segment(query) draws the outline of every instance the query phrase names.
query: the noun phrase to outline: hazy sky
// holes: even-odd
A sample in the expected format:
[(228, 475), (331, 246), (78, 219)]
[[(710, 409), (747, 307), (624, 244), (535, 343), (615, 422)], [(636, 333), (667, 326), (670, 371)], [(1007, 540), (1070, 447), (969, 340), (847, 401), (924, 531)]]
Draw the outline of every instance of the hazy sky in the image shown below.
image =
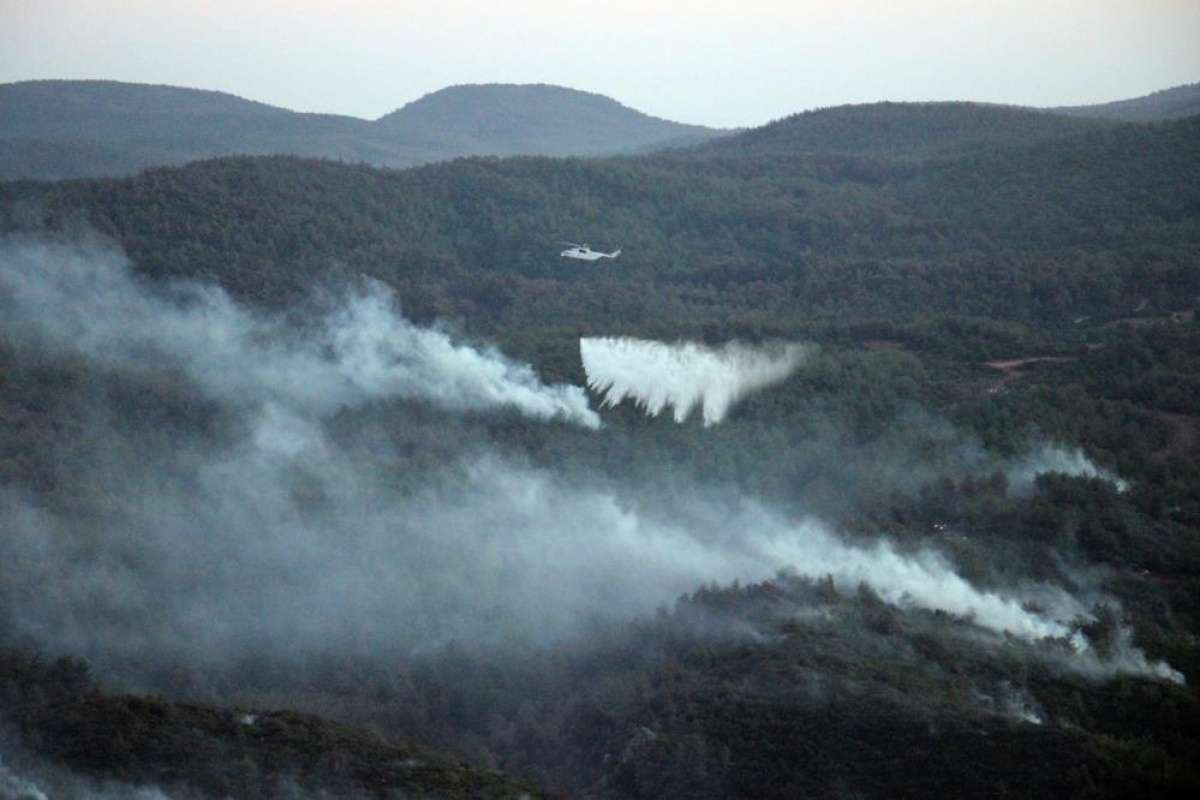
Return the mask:
[(878, 100), (963, 99), (1042, 105), (1085, 103), (1125, 98), (1200, 79), (1200, 0), (687, 0), (491, 0), (329, 0), (0, 0), (0, 82), (40, 78), (100, 78), (216, 89), (297, 110), (334, 112), (373, 118), (446, 85), (489, 82), (553, 83), (605, 94), (639, 110), (676, 120), (714, 125), (754, 125), (811, 107)]

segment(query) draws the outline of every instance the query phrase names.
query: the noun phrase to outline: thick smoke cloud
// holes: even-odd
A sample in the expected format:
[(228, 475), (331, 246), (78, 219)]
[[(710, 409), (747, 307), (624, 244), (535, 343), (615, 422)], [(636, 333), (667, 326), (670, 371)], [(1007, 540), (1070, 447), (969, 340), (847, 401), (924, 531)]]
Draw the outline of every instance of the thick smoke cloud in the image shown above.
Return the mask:
[(300, 416), (324, 415), (348, 405), (383, 397), (418, 398), (451, 410), (474, 411), (510, 406), (534, 418), (563, 420), (594, 428), (600, 423), (580, 387), (542, 384), (529, 366), (514, 363), (493, 349), (482, 350), (454, 342), (446, 332), (417, 328), (396, 314), (386, 290), (377, 285), (354, 297), (325, 319), (322, 326), (301, 337), (286, 328), (280, 320), (252, 313), (234, 304), (219, 288), (194, 284), (176, 285), (173, 299), (154, 294), (133, 279), (123, 255), (94, 243), (82, 246), (34, 241), (9, 240), (0, 245), (0, 308), (6, 317), (5, 336), (52, 351), (78, 354), (109, 367), (169, 366), (183, 369), (205, 392), (221, 400), (264, 407), (272, 417), (292, 412)]
[[(766, 579), (783, 570), (832, 579), (848, 591), (865, 582), (890, 603), (966, 616), (985, 629), (1030, 640), (1069, 636), (1090, 605), (1048, 585), (985, 591), (971, 585), (935, 552), (904, 553), (885, 542), (853, 546), (817, 521), (788, 519), (760, 504), (696, 488), (657, 495), (563, 474), (494, 454), (466, 449), (436, 468), (395, 480), (407, 462), (380, 440), (336, 440), (329, 431), (329, 414), (377, 398), (416, 398), (456, 412), (511, 405), (536, 418), (595, 424), (579, 390), (541, 385), (527, 369), (403, 323), (377, 294), (358, 299), (314, 330), (299, 332), (241, 310), (215, 290), (186, 285), (168, 302), (138, 285), (111, 250), (9, 242), (0, 253), (0, 334), (28, 349), (78, 357), (120, 376), (152, 368), (182, 373), (228, 414), (245, 422), (224, 437), (188, 436), (113, 424), (114, 411), (98, 403), (77, 421), (94, 446), (71, 455), (74, 473), (87, 476), (94, 507), (72, 514), (27, 491), (0, 493), (0, 610), (0, 629), (97, 660), (223, 664), (242, 656), (305, 657), (316, 652), (387, 659), (448, 646), (497, 650), (573, 638), (594, 622), (617, 621), (651, 611), (706, 583)], [(755, 382), (797, 365), (802, 349), (762, 360)], [(703, 381), (675, 399), (677, 412), (716, 390)], [(738, 393), (723, 389), (713, 400), (711, 420), (718, 421)]]
[(717, 350), (693, 343), (666, 344), (637, 338), (581, 338), (580, 350), (589, 388), (604, 396), (604, 406), (612, 407), (630, 397), (651, 416), (656, 416), (667, 406), (673, 406), (675, 422), (685, 421), (698, 404), (701, 408), (704, 426), (720, 423), (735, 403), (746, 395), (783, 381), (799, 367), (807, 355), (808, 347), (792, 343), (766, 347), (753, 347), (731, 343)]
[(846, 543), (816, 521), (788, 522), (756, 504), (723, 505), (697, 495), (683, 521), (668, 508), (637, 505), (612, 492), (567, 485), (546, 472), (488, 459), (463, 463), (405, 503), (382, 495), (349, 459), (307, 451), (297, 457), (307, 463), (326, 459), (306, 477), (318, 481), (327, 500), (316, 513), (296, 498), (295, 463), (247, 444), (235, 453), (188, 466), (161, 461), (122, 473), (129, 489), (114, 529), (103, 530), (104, 548), (28, 505), (9, 520), (9, 534), (0, 551), (20, 576), (13, 587), (20, 631), (89, 654), (164, 650), (186, 660), (224, 659), (250, 645), (278, 652), (322, 649), (411, 653), (456, 642), (469, 647), (552, 641), (582, 631), (589, 621), (614, 621), (650, 611), (705, 583), (770, 579), (780, 568), (815, 577), (829, 575), (847, 592), (864, 582), (894, 605), (948, 611), (988, 629), (1032, 640), (1070, 635), (1074, 619), (1089, 616), (1083, 604), (1047, 586), (1001, 593), (973, 588), (935, 553), (902, 554), (884, 542), (865, 548)]

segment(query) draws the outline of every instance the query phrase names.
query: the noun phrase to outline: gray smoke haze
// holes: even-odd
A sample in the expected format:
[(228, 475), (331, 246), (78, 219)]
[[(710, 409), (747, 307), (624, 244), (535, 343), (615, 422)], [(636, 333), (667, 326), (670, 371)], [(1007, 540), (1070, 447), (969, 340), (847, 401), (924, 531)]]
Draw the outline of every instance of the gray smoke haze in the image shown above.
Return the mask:
[(1039, 475), (1055, 473), (1076, 477), (1101, 479), (1112, 483), (1117, 490), (1123, 492), (1128, 490), (1128, 482), (1099, 467), (1087, 457), (1080, 448), (1071, 448), (1058, 444), (1045, 444), (1025, 455), (1007, 462), (1004, 466), (1005, 473), (1011, 485), (1020, 489), (1030, 489)]
[(847, 452), (844, 441), (847, 437), (845, 430), (820, 431), (813, 438), (812, 451), (833, 470), (846, 472), (844, 483), (888, 487), (911, 493), (943, 478), (986, 477), (997, 472), (1002, 473), (1014, 492), (1029, 493), (1039, 475), (1057, 473), (1075, 477), (1104, 479), (1123, 492), (1128, 486), (1124, 480), (1097, 465), (1078, 447), (1034, 436), (1017, 454), (1003, 456), (989, 449), (974, 435), (957, 427), (948, 420), (918, 408), (908, 408), (898, 414), (885, 432), (873, 441), (858, 448), (857, 452)]
[[(201, 800), (212, 797), (211, 793), (180, 782), (165, 787), (133, 784), (114, 780), (100, 780), (74, 771), (33, 754), (16, 743), (16, 736), (7, 736), (0, 744), (0, 800)], [(281, 800), (331, 800), (335, 798), (365, 798), (372, 795), (367, 792), (348, 794), (343, 790), (336, 793), (302, 788), (298, 782), (286, 776), (276, 776), (272, 787), (267, 790), (267, 796)]]
[(210, 664), (255, 654), (302, 657), (317, 652), (386, 658), (456, 645), (497, 650), (558, 641), (585, 633), (593, 622), (619, 621), (648, 612), (705, 583), (767, 579), (782, 570), (832, 579), (845, 590), (865, 584), (896, 606), (938, 610), (973, 620), (980, 628), (1029, 640), (1071, 636), (1090, 605), (1053, 586), (1036, 585), (984, 590), (972, 586), (937, 551), (903, 552), (882, 539), (868, 546), (850, 544), (816, 519), (788, 519), (759, 503), (696, 487), (657, 496), (475, 450), (398, 480), (407, 463), (382, 440), (338, 442), (327, 431), (329, 414), (374, 399), (417, 398), (457, 412), (510, 405), (537, 419), (563, 419), (592, 427), (595, 420), (578, 389), (542, 386), (530, 370), (404, 324), (377, 294), (357, 299), (314, 331), (298, 332), (240, 309), (214, 288), (176, 286), (177, 300), (160, 299), (129, 278), (123, 258), (107, 249), (10, 241), (0, 252), (0, 336), (54, 354), (79, 356), (118, 374), (154, 367), (184, 373), (199, 390), (245, 423), (221, 441), (119, 427), (102, 401), (80, 411), (79, 425), (95, 446), (70, 454), (96, 502), (85, 514), (65, 513), (26, 491), (0, 493), (0, 566), (0, 627), (103, 664), (113, 658)]
[(673, 406), (675, 422), (684, 422), (696, 407), (700, 405), (704, 426), (711, 426), (722, 421), (736, 402), (751, 393), (781, 382), (796, 370), (807, 356), (811, 348), (793, 343), (759, 347), (730, 343), (716, 349), (689, 342), (671, 344), (628, 338), (581, 338), (580, 352), (589, 388), (604, 396), (604, 406), (613, 407), (630, 397), (651, 416), (656, 416), (667, 406)]
[(6, 766), (0, 757), (0, 800), (47, 800), (46, 794), (33, 782), (15, 773)]
[[(43, 759), (37, 758), (9, 742), (4, 742), (0, 750), (0, 800), (173, 800), (170, 796), (157, 787), (138, 786), (112, 781), (97, 781), (50, 764)], [(177, 795), (174, 800), (188, 800), (199, 797), (199, 793), (185, 790), (185, 796)], [(6, 764), (5, 755), (16, 752), (20, 765)]]
[(476, 411), (511, 406), (536, 419), (558, 418), (594, 429), (600, 425), (581, 388), (569, 385), (544, 386), (528, 365), (514, 363), (495, 350), (455, 343), (444, 331), (417, 328), (396, 314), (385, 288), (377, 284), (350, 299), (304, 337), (286, 329), (281, 320), (253, 313), (235, 304), (219, 288), (191, 283), (176, 285), (174, 299), (155, 295), (133, 279), (125, 256), (95, 240), (79, 245), (24, 239), (0, 241), (0, 309), (6, 317), (5, 335), (13, 341), (35, 345), (47, 351), (75, 353), (107, 367), (168, 366), (181, 369), (211, 396), (226, 401), (263, 407), (286, 446), (286, 415), (320, 416), (376, 398), (418, 398), (451, 410)]

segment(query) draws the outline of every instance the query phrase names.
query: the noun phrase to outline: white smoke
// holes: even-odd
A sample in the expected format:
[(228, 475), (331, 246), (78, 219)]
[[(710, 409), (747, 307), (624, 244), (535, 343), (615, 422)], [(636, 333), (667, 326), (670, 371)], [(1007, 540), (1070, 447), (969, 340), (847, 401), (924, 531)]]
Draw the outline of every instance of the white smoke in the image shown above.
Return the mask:
[[(104, 513), (73, 516), (12, 492), (0, 492), (0, 622), (49, 646), (104, 661), (120, 655), (221, 663), (248, 654), (328, 652), (386, 657), (449, 644), (486, 648), (559, 640), (583, 632), (592, 620), (622, 620), (651, 611), (704, 583), (766, 580), (782, 570), (832, 579), (847, 590), (864, 583), (895, 605), (948, 612), (989, 630), (1032, 640), (1069, 635), (1075, 620), (1089, 617), (1083, 604), (1051, 586), (980, 590), (932, 550), (905, 554), (884, 541), (865, 547), (848, 543), (817, 521), (789, 521), (757, 503), (725, 499), (695, 487), (648, 497), (630, 489), (583, 482), (496, 456), (464, 455), (411, 476), (402, 493), (386, 475), (400, 467), (384, 443), (335, 445), (325, 431), (327, 419), (341, 408), (391, 396), (423, 399), (454, 411), (511, 405), (536, 418), (563, 418), (592, 428), (599, 423), (579, 388), (541, 385), (530, 368), (452, 342), (444, 333), (417, 329), (393, 314), (382, 294), (361, 296), (307, 335), (238, 308), (217, 290), (186, 286), (180, 303), (159, 298), (130, 278), (124, 259), (110, 251), (11, 241), (0, 252), (0, 335), (52, 354), (77, 354), (116, 371), (156, 368), (181, 372), (223, 407), (251, 422), (230, 441), (159, 439), (151, 426), (123, 432), (106, 427), (104, 413), (75, 421), (97, 445), (75, 457)], [(582, 352), (611, 360), (615, 392), (618, 367), (663, 366), (670, 391), (654, 394), (653, 371), (636, 372), (648, 410), (673, 402), (679, 420), (703, 401), (706, 423), (718, 422), (738, 396), (795, 370), (806, 350), (794, 344), (775, 350), (676, 348), (630, 340), (582, 340)]]
[[(54, 520), (32, 510), (10, 519), (0, 555), (19, 576), (10, 582), (22, 632), (94, 658), (110, 651), (149, 653), (192, 661), (227, 660), (251, 652), (312, 652), (331, 646), (356, 655), (421, 652), (454, 643), (473, 648), (560, 641), (584, 632), (592, 621), (618, 622), (651, 612), (703, 584), (768, 580), (782, 570), (818, 579), (829, 575), (843, 592), (867, 585), (886, 601), (902, 608), (943, 611), (988, 631), (1033, 642), (1069, 637), (1090, 614), (1086, 605), (1056, 587), (1042, 585), (986, 590), (974, 587), (934, 550), (904, 553), (884, 540), (865, 547), (847, 542), (816, 520), (788, 521), (759, 504), (690, 497), (685, 515), (669, 504), (641, 504), (616, 491), (570, 485), (551, 473), (491, 458), (470, 461), (408, 500), (380, 497), (350, 459), (307, 453), (295, 461), (317, 466), (324, 490), (336, 500), (330, 512), (313, 517), (299, 508), (287, 475), (296, 465), (248, 447), (239, 454), (172, 476), (149, 464), (156, 478), (125, 472), (133, 494), (100, 553), (91, 541), (75, 542)], [(1135, 653), (1112, 664), (1081, 648), (1080, 667), (1173, 678), (1174, 672)]]
[(48, 800), (47, 796), (35, 783), (16, 774), (5, 765), (3, 759), (0, 759), (0, 800)]
[(813, 578), (830, 576), (840, 589), (850, 591), (864, 583), (886, 601), (897, 606), (942, 611), (971, 620), (980, 627), (1032, 641), (1070, 636), (1075, 621), (1090, 616), (1084, 606), (1064, 591), (1047, 586), (1003, 592), (978, 589), (962, 578), (942, 555), (930, 549), (904, 555), (886, 540), (866, 548), (842, 541), (816, 520), (782, 524), (760, 509), (759, 529), (773, 532), (761, 541), (761, 551), (770, 563)]
[(1042, 474), (1059, 473), (1074, 477), (1101, 479), (1112, 483), (1120, 493), (1128, 490), (1128, 482), (1099, 467), (1087, 457), (1080, 448), (1069, 448), (1059, 445), (1046, 445), (1036, 451), (1014, 460), (1006, 466), (1005, 473), (1011, 486), (1021, 489), (1028, 489), (1032, 487), (1037, 477)]
[(377, 283), (325, 319), (322, 327), (301, 337), (280, 320), (256, 314), (234, 304), (220, 288), (190, 284), (175, 287), (178, 297), (170, 300), (151, 293), (131, 276), (127, 259), (111, 248), (93, 242), (82, 247), (34, 240), (9, 239), (0, 244), (0, 310), (7, 316), (6, 335), (53, 352), (79, 354), (104, 366), (155, 366), (182, 370), (214, 398), (266, 408), (276, 423), (289, 414), (305, 417), (323, 415), (376, 398), (393, 397), (424, 400), (450, 410), (473, 412), (509, 406), (537, 419), (560, 419), (595, 429), (600, 423), (579, 386), (542, 384), (530, 366), (512, 362), (494, 349), (478, 349), (455, 342), (443, 331), (418, 328), (394, 313), (388, 292)]
[(604, 406), (611, 407), (630, 397), (650, 415), (656, 416), (668, 405), (673, 406), (675, 422), (684, 422), (697, 405), (701, 405), (704, 426), (720, 423), (735, 403), (748, 394), (783, 381), (799, 367), (807, 355), (810, 348), (794, 343), (757, 347), (731, 343), (716, 349), (688, 342), (671, 344), (628, 338), (581, 338), (580, 352), (589, 388), (604, 396)]
[(1082, 657), (1075, 659), (1071, 666), (1075, 669), (1098, 678), (1109, 678), (1121, 674), (1137, 674), (1182, 685), (1186, 685), (1186, 679), (1183, 673), (1164, 662), (1151, 661), (1133, 641), (1133, 631), (1128, 625), (1120, 624), (1116, 628), (1113, 640), (1106, 645), (1104, 656), (1100, 655), (1090, 648), (1084, 648), (1081, 653)]

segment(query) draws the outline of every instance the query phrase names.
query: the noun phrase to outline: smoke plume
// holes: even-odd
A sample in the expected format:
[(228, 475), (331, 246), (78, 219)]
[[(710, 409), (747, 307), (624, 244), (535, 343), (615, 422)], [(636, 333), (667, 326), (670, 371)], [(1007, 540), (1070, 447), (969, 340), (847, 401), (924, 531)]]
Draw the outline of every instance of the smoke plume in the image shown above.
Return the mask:
[[(905, 553), (881, 539), (868, 547), (849, 543), (818, 521), (788, 519), (764, 505), (699, 485), (658, 492), (558, 471), (470, 445), (432, 463), (398, 446), (388, 429), (333, 436), (331, 417), (375, 400), (401, 428), (415, 400), (443, 409), (418, 424), (450, 426), (456, 413), (510, 406), (535, 419), (598, 425), (580, 389), (545, 385), (498, 354), (454, 344), (444, 333), (414, 328), (395, 315), (380, 293), (366, 294), (304, 332), (239, 308), (217, 289), (183, 285), (167, 300), (129, 277), (124, 259), (109, 249), (10, 241), (0, 253), (0, 335), (34, 353), (83, 358), (89, 369), (134, 387), (150, 373), (182, 374), (233, 423), (213, 434), (138, 416), (135, 425), (119, 424), (131, 411), (85, 391), (73, 421), (81, 435), (59, 445), (55, 463), (85, 499), (66, 509), (29, 489), (0, 491), (0, 632), (105, 663), (227, 664), (240, 657), (305, 658), (317, 652), (383, 660), (451, 645), (496, 651), (577, 637), (597, 622), (622, 621), (650, 611), (705, 583), (768, 579), (782, 569), (833, 580), (849, 590), (865, 583), (896, 606), (945, 611), (988, 630), (1032, 640), (1069, 635), (1090, 606), (1046, 584), (982, 591), (933, 551)], [(707, 423), (718, 422), (741, 394), (785, 376), (803, 358), (804, 348), (707, 350), (624, 340), (583, 340), (583, 352), (594, 382), (597, 355), (621, 395), (639, 380), (648, 410), (673, 402), (679, 419), (702, 400)], [(668, 390), (654, 394), (654, 364), (666, 371)], [(647, 368), (616, 386), (620, 366)]]
[(1044, 445), (1035, 451), (1008, 463), (1005, 472), (1010, 484), (1020, 489), (1031, 488), (1038, 475), (1059, 473), (1074, 477), (1101, 479), (1112, 483), (1117, 490), (1123, 492), (1128, 489), (1128, 482), (1099, 467), (1085, 455), (1080, 448), (1067, 448), (1060, 445)]
[(651, 416), (656, 416), (668, 405), (673, 407), (675, 422), (684, 422), (697, 405), (701, 406), (704, 425), (710, 426), (721, 422), (735, 403), (748, 394), (783, 381), (800, 366), (808, 352), (808, 347), (792, 343), (766, 347), (752, 347), (734, 343), (715, 349), (692, 343), (665, 344), (636, 338), (581, 338), (580, 350), (589, 388), (604, 396), (604, 406), (611, 407), (630, 397)]
[(81, 246), (14, 238), (0, 244), (0, 308), (6, 317), (5, 336), (50, 352), (78, 354), (107, 367), (162, 367), (182, 370), (210, 395), (229, 402), (258, 405), (276, 418), (287, 411), (302, 416), (323, 415), (376, 398), (394, 397), (424, 400), (450, 410), (477, 411), (510, 406), (535, 419), (557, 418), (595, 429), (600, 423), (579, 387), (542, 384), (528, 365), (516, 364), (493, 349), (480, 349), (454, 342), (446, 332), (415, 327), (395, 313), (386, 289), (376, 283), (326, 317), (318, 328), (300, 335), (278, 319), (257, 314), (236, 305), (219, 288), (191, 283), (174, 285), (174, 298), (153, 293), (130, 275), (128, 261), (119, 252), (94, 242)]

